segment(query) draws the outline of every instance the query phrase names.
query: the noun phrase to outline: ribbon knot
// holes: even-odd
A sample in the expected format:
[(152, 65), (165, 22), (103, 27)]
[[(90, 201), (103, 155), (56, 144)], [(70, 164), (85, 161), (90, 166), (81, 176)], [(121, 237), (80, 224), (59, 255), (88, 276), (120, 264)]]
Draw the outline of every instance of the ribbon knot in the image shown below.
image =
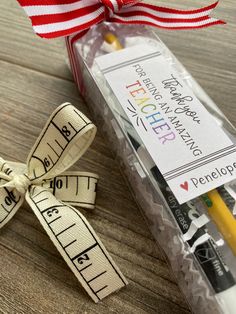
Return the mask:
[(114, 16), (114, 14), (120, 12), (122, 8), (129, 6), (132, 6), (141, 1), (137, 0), (99, 0), (100, 4), (101, 2), (104, 7), (105, 11), (105, 19), (108, 20)]
[[(14, 215), (21, 206), (25, 200), (30, 206), (58, 250), (82, 285), (94, 301), (97, 302), (128, 283), (111, 258), (87, 220), (79, 211), (68, 204), (88, 208), (94, 208), (98, 175), (89, 172), (65, 171), (80, 158), (92, 143), (96, 133), (96, 127), (89, 119), (74, 107), (67, 103), (58, 107), (49, 120), (28, 156), (26, 164), (7, 162), (0, 158), (0, 228), (4, 226)], [(83, 269), (87, 269), (85, 274)]]
[(12, 180), (7, 184), (4, 186), (10, 186), (14, 188), (21, 194), (26, 194), (26, 193), (28, 189), (31, 184), (31, 182), (27, 175), (25, 174), (20, 174), (22, 175), (17, 175), (13, 176)]
[(114, 13), (119, 11), (120, 7), (119, 6), (119, 2), (122, 2), (118, 0), (99, 0), (100, 3), (104, 6), (105, 20), (107, 20), (107, 21), (114, 16)]

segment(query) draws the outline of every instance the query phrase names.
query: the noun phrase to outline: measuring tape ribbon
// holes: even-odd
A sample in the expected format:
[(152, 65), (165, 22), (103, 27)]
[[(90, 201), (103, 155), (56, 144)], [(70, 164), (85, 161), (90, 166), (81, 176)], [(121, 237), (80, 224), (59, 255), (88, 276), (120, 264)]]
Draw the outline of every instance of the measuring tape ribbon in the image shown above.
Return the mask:
[(71, 205), (94, 209), (98, 176), (89, 172), (65, 171), (81, 157), (91, 144), (96, 134), (96, 127), (86, 116), (69, 103), (65, 103), (57, 108), (51, 116), (32, 149), (25, 164), (13, 162), (7, 162), (0, 158), (0, 228), (4, 226), (14, 215), (21, 206), (25, 199), (30, 206), (54, 244), (81, 284), (93, 300), (97, 302), (113, 292), (121, 288), (128, 283), (110, 256), (85, 217)]

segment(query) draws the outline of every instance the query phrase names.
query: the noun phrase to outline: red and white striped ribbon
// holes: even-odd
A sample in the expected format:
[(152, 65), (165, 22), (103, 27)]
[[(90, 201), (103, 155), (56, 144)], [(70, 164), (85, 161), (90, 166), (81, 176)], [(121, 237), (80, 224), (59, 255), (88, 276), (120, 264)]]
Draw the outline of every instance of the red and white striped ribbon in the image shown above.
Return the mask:
[(33, 28), (38, 35), (45, 38), (52, 38), (71, 35), (71, 34), (85, 31), (94, 25), (106, 21), (127, 24), (144, 24), (157, 27), (171, 29), (186, 29), (201, 28), (218, 24), (222, 24), (225, 22), (209, 16), (212, 11), (216, 6), (218, 2), (203, 8), (192, 10), (179, 10), (161, 7), (145, 3), (135, 0), (18, 0), (18, 1), (32, 21)]
[(218, 2), (202, 8), (193, 10), (181, 10), (166, 8), (144, 3), (138, 0), (17, 0), (24, 9), (31, 20), (35, 32), (40, 36), (46, 38), (52, 38), (65, 36), (72, 71), (76, 82), (83, 96), (84, 88), (80, 67), (78, 67), (74, 49), (74, 43), (86, 33), (92, 26), (105, 21), (127, 24), (144, 24), (157, 27), (171, 29), (186, 29), (201, 28), (218, 24), (224, 24), (225, 22), (209, 16), (213, 9), (217, 6)]

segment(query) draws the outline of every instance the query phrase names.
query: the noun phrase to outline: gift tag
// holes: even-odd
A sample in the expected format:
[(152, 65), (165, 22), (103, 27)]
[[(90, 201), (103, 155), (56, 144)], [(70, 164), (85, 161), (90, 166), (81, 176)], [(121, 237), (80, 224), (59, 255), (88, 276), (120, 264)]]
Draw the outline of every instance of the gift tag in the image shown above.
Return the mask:
[(121, 110), (129, 119), (141, 139), (140, 145), (144, 145), (161, 172), (169, 186), (181, 204), (236, 178), (236, 147), (231, 140), (185, 83), (178, 72), (171, 66), (169, 61), (164, 57), (158, 47), (153, 45), (140, 45), (128, 48), (99, 57), (95, 59), (121, 106)]

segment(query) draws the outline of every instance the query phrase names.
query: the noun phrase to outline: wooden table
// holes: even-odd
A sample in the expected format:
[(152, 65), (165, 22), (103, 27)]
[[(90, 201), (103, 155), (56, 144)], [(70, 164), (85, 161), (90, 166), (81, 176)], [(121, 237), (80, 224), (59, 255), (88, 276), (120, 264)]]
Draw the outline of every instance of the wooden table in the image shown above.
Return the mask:
[[(96, 305), (90, 300), (53, 245), (29, 207), (25, 204), (14, 217), (0, 232), (0, 313), (129, 313), (161, 313), (182, 314), (190, 312), (188, 306), (165, 259), (163, 252), (155, 243), (134, 200), (103, 135), (99, 131), (92, 146), (76, 165), (75, 169), (94, 171), (100, 175), (99, 187), (96, 211), (84, 213), (129, 281), (129, 286)], [(74, 83), (70, 72), (65, 62), (65, 53), (62, 40), (43, 40), (34, 35), (29, 22), (24, 13), (15, 0), (0, 0), (0, 74), (1, 78), (0, 87), (0, 155), (5, 159), (25, 162), (30, 150), (51, 112), (60, 104), (66, 101), (71, 102), (87, 115), (91, 116), (86, 105), (81, 98)], [(233, 0), (223, 0), (214, 14), (226, 20), (229, 24), (196, 31), (158, 31), (161, 37), (191, 72), (224, 112), (228, 115), (232, 122), (236, 125), (236, 85), (235, 4)], [(206, 1), (168, 1), (154, 1), (162, 5), (167, 4), (181, 8), (194, 7), (206, 4)]]

